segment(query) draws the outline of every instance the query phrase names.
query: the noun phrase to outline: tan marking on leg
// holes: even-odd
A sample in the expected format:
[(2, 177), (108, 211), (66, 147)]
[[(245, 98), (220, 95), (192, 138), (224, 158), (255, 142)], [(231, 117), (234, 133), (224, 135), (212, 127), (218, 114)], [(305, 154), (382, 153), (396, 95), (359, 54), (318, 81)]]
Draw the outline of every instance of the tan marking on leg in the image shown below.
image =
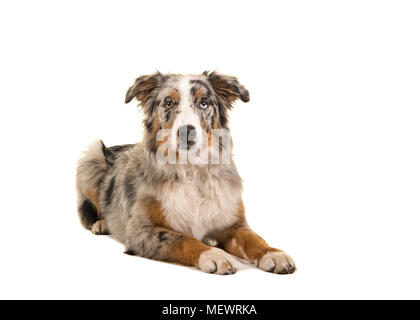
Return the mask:
[(169, 261), (179, 263), (186, 265), (198, 267), (198, 262), (201, 254), (212, 248), (193, 238), (182, 234), (172, 230), (162, 210), (160, 202), (151, 197), (141, 200), (141, 205), (149, 217), (152, 223), (158, 226), (155, 230), (156, 232), (163, 231), (169, 231), (180, 236), (180, 239), (174, 242), (168, 249)]
[(248, 227), (245, 221), (245, 209), (242, 199), (238, 206), (237, 214), (238, 218), (238, 222), (232, 226), (223, 230), (214, 231), (210, 234), (217, 239), (223, 249), (234, 255), (247, 260), (253, 263), (256, 261), (259, 262), (262, 257), (268, 252), (275, 251), (281, 252), (281, 250), (275, 248), (271, 248), (265, 241)]
[(141, 205), (150, 218), (152, 223), (158, 226), (164, 227), (170, 229), (171, 229), (162, 210), (162, 208), (160, 202), (154, 198), (150, 197), (145, 199), (141, 200)]
[(225, 250), (237, 256), (245, 259), (249, 261), (254, 263), (255, 261), (259, 262), (262, 257), (268, 252), (275, 251), (282, 251), (278, 249), (272, 248), (259, 236), (254, 232), (247, 227), (243, 227), (236, 230), (234, 234), (234, 238), (229, 240), (225, 245)]
[(185, 265), (199, 267), (199, 259), (202, 253), (212, 248), (195, 239), (191, 237), (183, 235), (183, 239), (174, 243), (170, 248), (169, 254), (171, 258), (175, 262), (181, 263)]

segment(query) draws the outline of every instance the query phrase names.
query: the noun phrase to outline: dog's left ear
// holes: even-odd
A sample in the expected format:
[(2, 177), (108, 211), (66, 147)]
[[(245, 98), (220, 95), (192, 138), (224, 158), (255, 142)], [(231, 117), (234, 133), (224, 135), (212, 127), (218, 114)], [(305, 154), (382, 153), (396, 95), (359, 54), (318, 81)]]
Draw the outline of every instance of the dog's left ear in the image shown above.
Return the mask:
[(206, 71), (202, 74), (207, 77), (209, 82), (210, 82), (216, 93), (218, 95), (224, 99), (228, 104), (231, 108), (232, 103), (238, 99), (244, 102), (249, 102), (250, 98), (248, 90), (242, 85), (239, 82), (236, 77), (225, 75), (220, 74), (216, 72), (210, 72)]

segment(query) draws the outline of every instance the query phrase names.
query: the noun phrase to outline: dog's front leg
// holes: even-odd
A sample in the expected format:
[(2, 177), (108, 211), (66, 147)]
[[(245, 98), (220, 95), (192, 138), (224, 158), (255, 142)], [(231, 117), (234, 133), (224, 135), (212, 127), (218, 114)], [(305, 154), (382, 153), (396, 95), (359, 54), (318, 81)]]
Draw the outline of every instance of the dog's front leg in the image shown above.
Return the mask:
[(238, 225), (227, 229), (220, 233), (225, 236), (220, 239), (220, 246), (226, 251), (234, 255), (247, 260), (256, 265), (261, 269), (265, 271), (281, 274), (289, 274), (294, 273), (296, 269), (295, 264), (291, 257), (282, 250), (270, 247), (262, 238), (246, 226), (242, 225)]
[(233, 257), (229, 254), (220, 249), (211, 247), (204, 244), (196, 239), (171, 230), (168, 228), (149, 223), (145, 223), (141, 217), (132, 217), (127, 225), (126, 254), (136, 255), (152, 259), (177, 263), (189, 266), (194, 266), (207, 273), (226, 274), (234, 274), (237, 270), (237, 265)]

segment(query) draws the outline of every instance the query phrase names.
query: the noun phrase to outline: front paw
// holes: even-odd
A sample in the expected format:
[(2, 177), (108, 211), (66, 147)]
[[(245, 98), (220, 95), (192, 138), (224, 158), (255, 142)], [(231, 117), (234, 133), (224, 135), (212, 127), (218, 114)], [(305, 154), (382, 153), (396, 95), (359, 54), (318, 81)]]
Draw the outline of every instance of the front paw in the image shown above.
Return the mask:
[(284, 252), (278, 251), (269, 251), (261, 258), (258, 264), (258, 267), (263, 270), (268, 272), (272, 272), (278, 274), (291, 274), (295, 272), (296, 268), (295, 264), (293, 260), (289, 255)]
[(232, 274), (236, 273), (238, 267), (232, 256), (226, 252), (218, 248), (211, 248), (211, 249), (204, 251), (200, 256), (198, 264), (198, 268), (203, 271), (209, 273), (214, 273), (223, 275)]

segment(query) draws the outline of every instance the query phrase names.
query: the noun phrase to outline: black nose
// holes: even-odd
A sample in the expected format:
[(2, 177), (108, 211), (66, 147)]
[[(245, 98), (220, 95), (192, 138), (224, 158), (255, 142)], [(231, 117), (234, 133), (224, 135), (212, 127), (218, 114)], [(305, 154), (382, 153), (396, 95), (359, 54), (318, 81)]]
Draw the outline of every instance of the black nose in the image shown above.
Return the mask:
[(179, 127), (177, 133), (179, 140), (181, 149), (182, 148), (188, 148), (195, 144), (195, 140), (197, 136), (197, 133), (195, 127), (191, 125), (186, 125)]

